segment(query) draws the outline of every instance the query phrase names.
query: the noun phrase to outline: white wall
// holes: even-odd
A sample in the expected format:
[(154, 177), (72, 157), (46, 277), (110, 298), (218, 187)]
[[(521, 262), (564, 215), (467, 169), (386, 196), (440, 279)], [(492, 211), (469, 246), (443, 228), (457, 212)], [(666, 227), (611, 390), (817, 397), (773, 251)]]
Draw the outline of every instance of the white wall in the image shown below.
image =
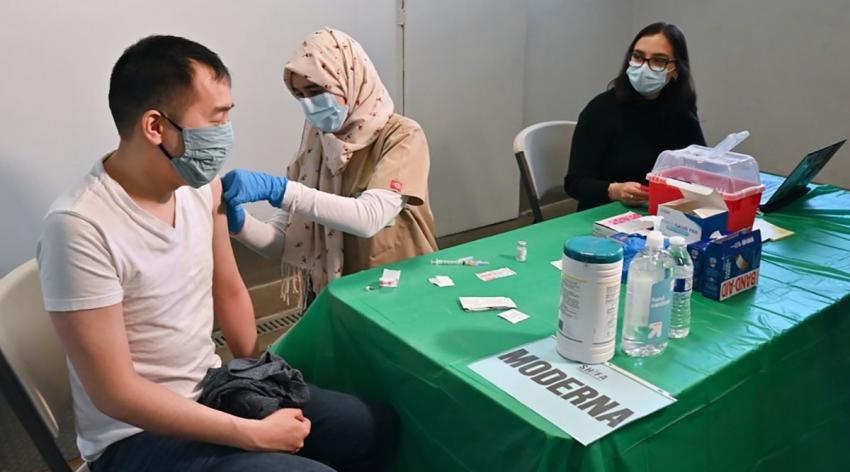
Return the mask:
[(526, 24), (526, 2), (515, 0), (405, 0), (406, 15), (405, 50), (405, 113), (421, 124), (428, 138), (431, 158), (430, 193), (438, 235), (444, 235), (509, 219), (517, 216), (518, 200), (516, 165), (511, 152), (513, 136), (521, 128)]
[(528, 33), (525, 48), (524, 125), (553, 120), (576, 120), (582, 109), (592, 98), (606, 89), (608, 83), (618, 73), (624, 53), (632, 37), (633, 8), (631, 0), (528, 0)]
[[(738, 149), (755, 157), (763, 170), (787, 174), (805, 153), (850, 136), (850, 7), (846, 0), (702, 0), (694, 3), (674, 0), (636, 0), (634, 32), (654, 21), (670, 21), (680, 26), (687, 38), (698, 96), (699, 113), (707, 140), (711, 143), (717, 142), (730, 132), (745, 129), (751, 130), (751, 137)], [(845, 145), (815, 180), (850, 188), (850, 145)]]
[(0, 276), (33, 256), (42, 218), (53, 198), (87, 172), (95, 160), (118, 145), (107, 102), (108, 80), (112, 66), (125, 48), (145, 35), (160, 33), (181, 35), (200, 42), (218, 53), (233, 74), (233, 96), (237, 106), (232, 115), (236, 132), (236, 146), (228, 165), (281, 173), (291, 158), (298, 142), (303, 116), (295, 101), (288, 95), (282, 82), (282, 67), (300, 38), (326, 24), (348, 31), (365, 46), (391, 94), (397, 90), (395, 0), (375, 0), (356, 2), (357, 14), (352, 14), (352, 0), (313, 0), (307, 4), (270, 0), (239, 2), (199, 0), (98, 1), (77, 2), (38, 0), (24, 2), (0, 2), (0, 61), (2, 72), (0, 127), (0, 220), (2, 224), (2, 245), (0, 249)]
[(513, 138), (525, 125), (544, 120), (575, 119), (588, 101), (606, 88), (608, 81), (615, 76), (632, 33), (633, 10), (631, 0), (484, 0), (456, 2), (427, 0), (406, 0), (405, 78), (406, 113), (423, 124), (431, 146), (431, 193), (438, 234), (445, 235), (517, 217), (519, 201), (519, 175), (512, 151)]

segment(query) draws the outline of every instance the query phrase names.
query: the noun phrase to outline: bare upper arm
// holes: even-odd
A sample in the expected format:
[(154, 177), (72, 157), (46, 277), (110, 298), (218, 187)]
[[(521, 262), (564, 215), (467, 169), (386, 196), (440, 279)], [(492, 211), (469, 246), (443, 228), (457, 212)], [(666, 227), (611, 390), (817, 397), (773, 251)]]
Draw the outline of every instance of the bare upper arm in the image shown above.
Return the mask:
[(222, 193), (222, 186), (220, 178), (216, 178), (211, 183), (213, 202), (213, 298), (218, 302), (224, 297), (230, 298), (238, 291), (247, 291), (238, 269), (234, 255), (228, 230), (224, 203), (221, 197)]
[(82, 383), (95, 405), (102, 409), (102, 403), (110, 397), (110, 389), (118, 385), (128, 385), (136, 374), (131, 359), (123, 317), (123, 310), (121, 302), (107, 307), (85, 310), (62, 312), (50, 312), (51, 320), (73, 366)]

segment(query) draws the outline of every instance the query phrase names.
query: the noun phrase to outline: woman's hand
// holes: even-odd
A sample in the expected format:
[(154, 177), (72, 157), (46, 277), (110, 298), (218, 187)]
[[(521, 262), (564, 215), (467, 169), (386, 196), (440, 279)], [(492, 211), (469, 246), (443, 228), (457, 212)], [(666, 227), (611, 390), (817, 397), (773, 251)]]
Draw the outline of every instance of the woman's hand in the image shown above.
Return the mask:
[(648, 193), (640, 183), (631, 181), (622, 183), (615, 182), (610, 184), (608, 188), (608, 195), (610, 200), (615, 201), (619, 201), (628, 206), (636, 206), (647, 202), (648, 198)]
[(259, 172), (253, 172), (241, 169), (237, 169), (227, 173), (222, 179), (223, 191), (223, 199), (227, 207), (228, 226), (231, 233), (235, 234), (240, 232), (244, 223), (244, 211), (241, 207), (241, 204), (265, 200), (280, 209), (288, 180), (284, 177), (274, 176)]

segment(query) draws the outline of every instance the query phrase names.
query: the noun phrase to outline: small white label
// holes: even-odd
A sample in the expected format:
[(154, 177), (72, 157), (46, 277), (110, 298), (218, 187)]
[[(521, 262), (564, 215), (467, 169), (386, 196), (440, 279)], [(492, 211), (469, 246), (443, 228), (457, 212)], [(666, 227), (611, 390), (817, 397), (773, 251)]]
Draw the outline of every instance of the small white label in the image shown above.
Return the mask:
[(498, 314), (498, 316), (504, 319), (513, 324), (516, 324), (524, 320), (529, 318), (529, 316), (515, 309), (511, 309)]
[(455, 285), (452, 279), (449, 276), (439, 275), (428, 279), (431, 283), (439, 287), (447, 287)]
[(479, 273), (476, 274), (477, 277), (483, 281), (487, 282), (488, 281), (500, 278), (516, 275), (516, 273), (510, 269), (505, 267), (506, 268), (502, 268)]
[(397, 287), (399, 283), (401, 274), (401, 270), (384, 269), (382, 276), (379, 281), (380, 287)]
[(563, 270), (563, 263), (562, 259), (558, 259), (560, 260), (551, 261), (550, 264), (560, 271)]

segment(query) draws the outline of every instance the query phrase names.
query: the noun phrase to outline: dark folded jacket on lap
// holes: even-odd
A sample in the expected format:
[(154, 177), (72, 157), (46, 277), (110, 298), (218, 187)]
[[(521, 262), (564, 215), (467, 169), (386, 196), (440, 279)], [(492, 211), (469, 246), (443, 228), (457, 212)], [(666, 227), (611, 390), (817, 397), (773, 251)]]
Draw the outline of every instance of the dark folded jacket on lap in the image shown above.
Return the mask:
[(300, 371), (291, 367), (280, 357), (267, 351), (259, 359), (247, 358), (234, 359), (227, 364), (215, 369), (209, 369), (201, 384), (203, 391), (198, 401), (205, 405), (243, 418), (260, 419), (282, 408), (298, 407), (309, 400), (309, 391)]

